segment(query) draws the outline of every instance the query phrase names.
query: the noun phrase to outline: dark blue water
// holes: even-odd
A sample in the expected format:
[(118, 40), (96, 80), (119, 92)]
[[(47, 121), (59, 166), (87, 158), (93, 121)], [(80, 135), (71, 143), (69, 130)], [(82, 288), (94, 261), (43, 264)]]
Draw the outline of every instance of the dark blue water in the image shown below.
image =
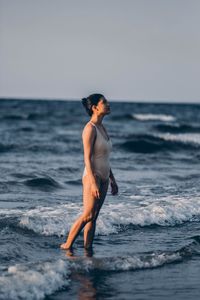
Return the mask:
[(82, 142), (81, 138), (82, 130), (88, 120), (80, 102), (71, 101), (0, 100), (0, 262), (0, 299), (143, 299), (198, 299), (200, 292), (199, 280), (200, 274), (200, 172), (200, 105), (163, 104), (111, 103), (111, 113), (103, 121), (112, 140), (113, 146), (111, 165), (119, 187), (119, 195), (111, 196), (110, 188), (98, 220), (93, 253), (85, 253), (83, 246), (83, 235), (79, 237), (75, 244), (73, 254), (59, 249), (59, 245), (64, 241), (72, 223), (82, 211), (82, 184), (81, 179), (84, 167)]

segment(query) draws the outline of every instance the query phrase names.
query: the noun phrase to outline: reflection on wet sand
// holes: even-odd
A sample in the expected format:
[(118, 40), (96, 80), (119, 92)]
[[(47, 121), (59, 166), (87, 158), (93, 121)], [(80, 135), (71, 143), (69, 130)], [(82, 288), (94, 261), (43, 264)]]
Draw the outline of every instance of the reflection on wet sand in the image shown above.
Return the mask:
[(78, 299), (81, 300), (95, 300), (97, 295), (97, 291), (92, 280), (88, 277), (85, 276), (85, 274), (78, 274), (76, 273), (73, 278), (79, 282), (79, 289), (77, 295), (78, 293)]
[[(78, 270), (77, 271), (73, 271), (71, 275), (71, 279), (77, 282), (78, 286), (78, 292), (77, 290), (78, 298), (80, 300), (96, 300), (97, 295), (97, 291), (94, 285), (94, 281), (84, 274), (82, 274), (82, 271)], [(71, 261), (80, 259), (80, 256), (78, 256), (74, 255), (74, 250), (72, 249), (68, 250), (67, 250), (65, 254)], [(92, 257), (94, 253), (94, 252), (92, 248), (90, 249), (84, 249), (84, 256), (87, 257)]]

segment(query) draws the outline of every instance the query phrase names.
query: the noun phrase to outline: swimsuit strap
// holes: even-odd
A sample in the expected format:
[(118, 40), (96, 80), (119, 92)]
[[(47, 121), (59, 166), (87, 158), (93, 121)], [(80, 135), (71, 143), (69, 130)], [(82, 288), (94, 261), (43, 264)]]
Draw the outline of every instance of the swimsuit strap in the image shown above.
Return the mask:
[(92, 125), (96, 127), (96, 125), (91, 121), (89, 121)]

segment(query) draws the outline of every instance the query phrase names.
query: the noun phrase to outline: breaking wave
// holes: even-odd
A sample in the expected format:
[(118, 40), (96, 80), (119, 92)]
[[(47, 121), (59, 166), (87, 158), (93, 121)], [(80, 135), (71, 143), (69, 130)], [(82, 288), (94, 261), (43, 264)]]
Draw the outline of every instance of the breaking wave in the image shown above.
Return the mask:
[[(136, 205), (131, 199), (128, 203), (109, 203), (104, 205), (98, 218), (96, 232), (100, 235), (107, 235), (117, 233), (121, 231), (126, 231), (128, 228), (136, 226), (143, 226), (142, 227), (155, 225), (162, 226), (174, 226), (188, 222), (199, 222), (200, 218), (200, 198), (183, 199), (170, 196), (153, 202), (145, 200), (139, 200)], [(66, 235), (69, 230), (71, 225), (82, 212), (82, 208), (79, 203), (68, 203), (52, 207), (44, 207), (40, 206), (36, 208), (28, 210), (12, 209), (4, 209), (0, 210), (0, 215), (5, 218), (15, 216), (18, 220), (17, 226), (33, 231), (38, 234), (49, 236), (53, 235), (60, 236)]]
[(165, 134), (160, 134), (159, 137), (164, 140), (172, 142), (182, 142), (180, 143), (188, 145), (199, 146), (200, 144), (200, 134), (194, 134), (196, 133), (190, 134), (186, 133), (182, 134), (175, 134), (167, 133)]
[(200, 134), (165, 134), (153, 135), (143, 134), (139, 134), (137, 135), (133, 135), (129, 137), (128, 138), (124, 143), (120, 144), (120, 147), (124, 149), (125, 150), (137, 153), (153, 153), (163, 151), (187, 150), (194, 150), (198, 148), (199, 148), (200, 142)]
[(54, 262), (44, 262), (36, 264), (24, 265), (22, 264), (10, 266), (3, 276), (0, 277), (0, 299), (4, 300), (7, 299), (11, 300), (26, 299), (32, 299), (37, 300), (42, 299), (56, 291), (60, 288), (64, 286), (68, 286), (69, 282), (68, 276), (70, 272), (68, 266), (68, 262), (60, 259)]
[(198, 126), (194, 126), (186, 124), (159, 124), (154, 126), (155, 129), (161, 132), (170, 133), (200, 133), (200, 127)]
[(161, 114), (132, 114), (132, 117), (137, 120), (142, 121), (161, 121), (166, 122), (175, 121), (176, 119), (175, 117), (171, 115)]
[(24, 180), (24, 184), (30, 187), (32, 187), (42, 189), (54, 188), (58, 188), (60, 187), (59, 183), (50, 177), (49, 176), (47, 177), (35, 178), (26, 180), (25, 182)]
[(179, 263), (185, 259), (200, 254), (199, 244), (200, 240), (199, 237), (194, 237), (193, 242), (175, 251), (160, 251), (148, 253), (144, 253), (139, 255), (128, 254), (123, 256), (107, 257), (100, 258), (96, 257), (78, 257), (74, 256), (64, 259), (59, 259), (52, 262), (48, 261), (35, 263), (11, 265), (0, 277), (0, 291), (1, 289), (0, 299), (8, 299), (12, 300), (25, 299), (33, 299), (40, 300), (53, 293), (69, 286), (70, 282), (70, 276), (72, 272), (84, 272), (89, 273), (94, 271), (103, 272), (121, 272), (150, 269), (161, 267), (168, 264)]

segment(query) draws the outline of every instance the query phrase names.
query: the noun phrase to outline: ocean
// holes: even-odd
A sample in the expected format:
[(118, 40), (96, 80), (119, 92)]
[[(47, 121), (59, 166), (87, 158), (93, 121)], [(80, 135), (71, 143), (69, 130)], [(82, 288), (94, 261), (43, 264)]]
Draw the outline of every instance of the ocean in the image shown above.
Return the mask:
[(80, 101), (5, 100), (1, 98), (0, 103), (0, 280), (0, 300), (37, 299), (59, 300), (74, 299), (88, 300), (101, 299), (133, 299), (142, 300), (169, 299), (173, 300), (198, 299), (200, 294), (200, 156), (200, 104), (170, 104), (110, 102), (111, 114), (106, 116), (103, 121), (112, 141), (111, 166), (119, 187), (119, 193), (115, 197), (111, 193), (110, 188), (98, 219), (93, 253), (85, 253), (83, 246), (83, 234), (79, 236), (74, 245), (73, 254), (60, 249), (60, 244), (64, 242), (70, 227), (82, 210), (82, 175), (84, 167), (82, 141), (81, 136), (83, 128), (89, 119)]

